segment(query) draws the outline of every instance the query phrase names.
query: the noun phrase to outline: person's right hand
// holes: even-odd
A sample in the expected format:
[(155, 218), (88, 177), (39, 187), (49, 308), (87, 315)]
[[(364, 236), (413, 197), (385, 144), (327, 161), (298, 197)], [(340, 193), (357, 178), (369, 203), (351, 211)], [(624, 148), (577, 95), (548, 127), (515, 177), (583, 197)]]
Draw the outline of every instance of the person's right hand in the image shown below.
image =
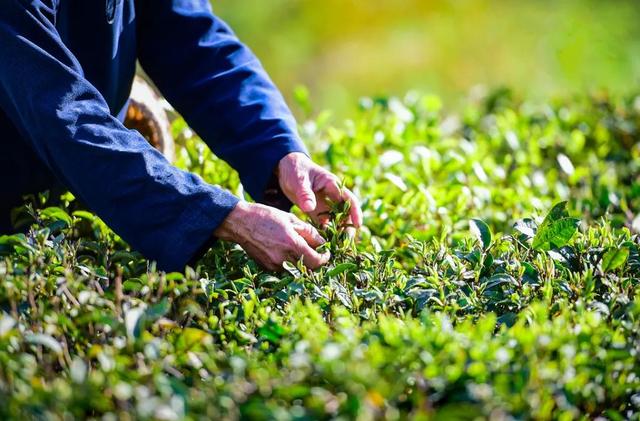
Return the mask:
[(255, 260), (267, 269), (275, 271), (281, 271), (283, 262), (296, 263), (301, 257), (306, 267), (314, 269), (327, 263), (330, 257), (329, 251), (323, 254), (315, 252), (315, 248), (326, 242), (313, 226), (301, 220), (294, 215), (268, 206), (244, 202), (239, 202), (214, 233), (217, 238), (237, 243)]

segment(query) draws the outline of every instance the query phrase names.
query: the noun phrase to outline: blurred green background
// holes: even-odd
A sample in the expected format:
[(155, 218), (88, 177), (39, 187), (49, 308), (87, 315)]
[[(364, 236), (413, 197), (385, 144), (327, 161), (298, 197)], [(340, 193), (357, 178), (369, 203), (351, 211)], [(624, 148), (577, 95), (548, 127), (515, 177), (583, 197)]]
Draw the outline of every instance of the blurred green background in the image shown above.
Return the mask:
[(615, 92), (634, 90), (640, 80), (640, 0), (493, 0), (211, 0), (216, 13), (228, 22), (236, 32), (257, 54), (275, 81), (290, 100), (297, 85), (307, 85), (316, 109), (330, 108), (340, 115), (349, 114), (360, 96), (402, 94), (409, 90), (435, 93), (443, 97), (447, 106), (452, 107), (479, 85), (486, 88), (509, 86), (520, 96), (537, 98), (603, 89)]

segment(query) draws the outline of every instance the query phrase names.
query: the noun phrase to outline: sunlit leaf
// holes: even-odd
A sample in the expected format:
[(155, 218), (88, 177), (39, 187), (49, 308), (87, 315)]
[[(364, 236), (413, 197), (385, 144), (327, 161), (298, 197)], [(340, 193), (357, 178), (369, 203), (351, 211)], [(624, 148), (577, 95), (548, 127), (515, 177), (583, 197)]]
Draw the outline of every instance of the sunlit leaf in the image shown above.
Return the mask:
[(469, 221), (470, 229), (472, 233), (485, 250), (491, 245), (492, 237), (491, 231), (488, 225), (483, 221), (479, 219), (473, 219)]
[(353, 263), (345, 262), (347, 263), (341, 263), (339, 264), (327, 271), (326, 276), (329, 277), (334, 277), (346, 272), (347, 273), (351, 272), (357, 269), (357, 265)]
[(601, 267), (603, 272), (608, 272), (617, 269), (625, 264), (629, 256), (629, 249), (624, 247), (618, 248), (611, 248), (604, 254), (602, 258)]

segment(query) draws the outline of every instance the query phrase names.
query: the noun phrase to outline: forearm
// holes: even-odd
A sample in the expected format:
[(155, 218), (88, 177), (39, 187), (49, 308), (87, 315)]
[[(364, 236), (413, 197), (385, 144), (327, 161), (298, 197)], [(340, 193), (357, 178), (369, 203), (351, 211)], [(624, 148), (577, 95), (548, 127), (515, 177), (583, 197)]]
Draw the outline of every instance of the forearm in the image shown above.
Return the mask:
[(61, 41), (51, 20), (48, 9), (39, 3), (35, 5), (11, 2), (0, 9), (0, 51), (4, 52), (0, 65), (0, 106), (20, 132), (24, 139), (38, 156), (65, 185), (136, 249), (168, 270), (182, 269), (201, 244), (208, 239), (238, 201), (231, 193), (207, 184), (196, 176), (179, 170), (172, 166), (137, 133), (126, 129), (113, 117), (99, 92), (85, 79), (78, 63)]
[[(298, 135), (296, 123), (282, 96), (252, 52), (240, 42), (227, 25), (215, 16), (207, 6), (173, 0), (142, 0), (138, 4), (139, 57), (144, 68), (167, 98), (185, 118), (191, 127), (203, 138), (216, 154), (231, 164), (240, 174), (245, 189), (255, 199), (262, 200), (268, 181), (281, 158), (291, 152), (307, 152)], [(167, 28), (180, 28), (174, 32)]]

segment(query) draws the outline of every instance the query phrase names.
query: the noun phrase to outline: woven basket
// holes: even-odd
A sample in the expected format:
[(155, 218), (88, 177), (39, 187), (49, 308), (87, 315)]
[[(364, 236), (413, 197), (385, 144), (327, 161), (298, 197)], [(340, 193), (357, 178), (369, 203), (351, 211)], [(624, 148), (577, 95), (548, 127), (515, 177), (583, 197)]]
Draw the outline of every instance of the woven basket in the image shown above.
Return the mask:
[(171, 134), (169, 118), (167, 112), (167, 103), (142, 77), (136, 76), (132, 88), (130, 99), (130, 104), (126, 115), (125, 124), (127, 128), (139, 131), (149, 142), (153, 146), (157, 149), (172, 163), (175, 157), (175, 147), (174, 140)]

